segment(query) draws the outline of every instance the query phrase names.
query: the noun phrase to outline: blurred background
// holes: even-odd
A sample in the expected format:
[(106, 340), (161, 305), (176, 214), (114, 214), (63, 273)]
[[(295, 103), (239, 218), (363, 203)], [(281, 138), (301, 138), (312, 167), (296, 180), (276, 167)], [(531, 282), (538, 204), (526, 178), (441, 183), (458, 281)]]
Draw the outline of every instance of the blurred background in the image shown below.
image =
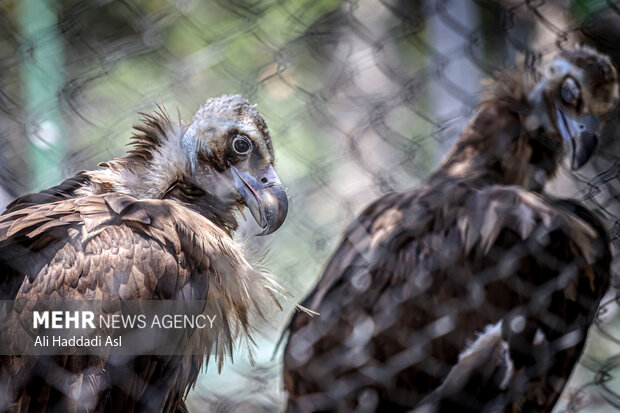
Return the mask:
[[(289, 217), (281, 230), (266, 239), (247, 238), (253, 250), (269, 252), (261, 264), (300, 301), (313, 285), (344, 228), (367, 203), (384, 193), (416, 186), (439, 162), (475, 109), (481, 80), (518, 65), (533, 67), (558, 49), (585, 42), (610, 55), (615, 64), (620, 64), (620, 2), (609, 0), (557, 1), (371, 0), (349, 1), (321, 0), (116, 0), (0, 0), (0, 207), (21, 194), (52, 185), (82, 169), (93, 169), (99, 162), (122, 156), (139, 112), (152, 112), (158, 102), (187, 121), (206, 98), (226, 93), (242, 93), (266, 117), (274, 140), (278, 170), (290, 196)], [(282, 355), (274, 349), (292, 309), (290, 305), (261, 330), (255, 353), (257, 364), (251, 365), (244, 350), (219, 373), (213, 365), (201, 378), (187, 400), (191, 412), (278, 412), (283, 397), (278, 378)], [(611, 291), (590, 334), (587, 353), (555, 411), (617, 411), (620, 407), (620, 318)], [(614, 271), (618, 274), (620, 237), (620, 123), (615, 119), (607, 124), (601, 148), (590, 166), (575, 175), (565, 171), (548, 191), (582, 200), (602, 215), (614, 239)]]

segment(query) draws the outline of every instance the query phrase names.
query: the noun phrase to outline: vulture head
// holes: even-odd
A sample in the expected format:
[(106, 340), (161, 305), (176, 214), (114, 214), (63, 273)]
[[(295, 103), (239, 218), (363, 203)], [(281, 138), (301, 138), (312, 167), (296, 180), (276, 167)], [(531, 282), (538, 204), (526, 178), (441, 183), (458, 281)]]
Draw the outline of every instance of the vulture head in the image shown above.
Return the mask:
[(144, 199), (174, 199), (197, 211), (228, 232), (237, 228), (235, 213), (247, 207), (262, 230), (259, 235), (270, 234), (280, 227), (287, 215), (288, 205), (287, 197), (274, 166), (274, 153), (270, 135), (265, 121), (249, 102), (238, 95), (210, 99), (194, 114), (192, 124), (173, 123), (163, 108), (153, 115), (144, 114), (143, 123), (134, 127), (138, 131), (133, 137), (133, 148), (127, 157), (101, 164), (104, 169), (91, 174), (92, 190), (96, 193), (115, 191), (122, 192)]
[(543, 126), (558, 134), (561, 138), (569, 156), (571, 168), (575, 170), (581, 168), (593, 154), (598, 142), (598, 135), (603, 119), (612, 112), (618, 101), (618, 87), (616, 71), (608, 58), (587, 47), (563, 50), (544, 66), (541, 79), (530, 95), (530, 100), (534, 102), (536, 115)]
[(229, 208), (234, 205), (240, 208), (246, 206), (263, 230), (260, 235), (270, 234), (281, 226), (287, 214), (288, 204), (287, 197), (274, 166), (274, 153), (270, 135), (266, 123), (261, 115), (240, 95), (215, 98), (208, 100), (193, 117), (193, 122), (185, 132), (181, 140), (181, 147), (186, 152), (188, 161), (188, 179), (195, 185), (217, 199)]

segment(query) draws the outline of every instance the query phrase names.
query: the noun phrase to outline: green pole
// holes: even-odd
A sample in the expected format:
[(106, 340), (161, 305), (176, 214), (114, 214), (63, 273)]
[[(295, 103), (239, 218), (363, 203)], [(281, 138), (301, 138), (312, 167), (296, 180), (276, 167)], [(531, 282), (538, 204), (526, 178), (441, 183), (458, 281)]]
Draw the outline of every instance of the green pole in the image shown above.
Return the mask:
[(62, 179), (60, 165), (64, 159), (66, 147), (59, 98), (63, 84), (64, 72), (63, 43), (58, 27), (57, 13), (59, 6), (56, 0), (19, 0), (17, 12), (22, 40), (22, 93), (25, 106), (25, 115), (29, 166), (30, 170), (30, 183), (33, 189), (39, 189), (57, 184)]

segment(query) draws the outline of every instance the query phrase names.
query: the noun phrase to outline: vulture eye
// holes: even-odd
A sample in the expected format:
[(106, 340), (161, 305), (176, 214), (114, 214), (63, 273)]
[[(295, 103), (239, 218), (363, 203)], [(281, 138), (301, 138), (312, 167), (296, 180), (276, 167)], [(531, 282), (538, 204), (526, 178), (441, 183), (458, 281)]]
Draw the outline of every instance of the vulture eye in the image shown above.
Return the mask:
[(249, 153), (252, 149), (252, 143), (249, 138), (242, 135), (236, 135), (232, 142), (232, 147), (236, 154), (241, 155), (245, 155)]
[(563, 103), (569, 106), (576, 106), (579, 98), (580, 92), (579, 88), (577, 84), (573, 78), (567, 77), (564, 81), (562, 85), (561, 91), (561, 95)]

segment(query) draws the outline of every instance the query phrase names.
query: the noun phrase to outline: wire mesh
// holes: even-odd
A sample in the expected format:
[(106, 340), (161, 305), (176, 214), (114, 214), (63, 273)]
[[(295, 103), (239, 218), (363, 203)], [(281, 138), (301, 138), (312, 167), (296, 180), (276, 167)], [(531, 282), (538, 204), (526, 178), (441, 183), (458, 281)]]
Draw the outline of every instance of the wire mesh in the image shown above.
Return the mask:
[[(273, 137), (279, 171), (291, 197), (290, 214), (284, 227), (269, 241), (270, 252), (263, 265), (299, 299), (314, 283), (344, 228), (367, 203), (384, 193), (415, 187), (434, 169), (476, 108), (480, 80), (517, 65), (533, 66), (551, 53), (576, 42), (588, 43), (620, 64), (620, 4), (610, 1), (465, 1), (449, 0), (317, 1), (305, 0), (256, 2), (243, 0), (202, 2), (195, 0), (56, 1), (34, 2), (0, 0), (0, 178), (2, 202), (81, 170), (95, 168), (97, 163), (122, 155), (138, 111), (152, 112), (157, 102), (188, 119), (207, 97), (239, 92), (257, 106), (267, 120)], [(591, 332), (587, 350), (555, 411), (611, 411), (620, 407), (620, 385), (617, 380), (620, 326), (614, 294), (609, 293)], [(282, 400), (277, 369), (280, 359), (270, 360), (273, 345), (287, 316), (284, 311), (258, 345), (267, 377), (258, 387), (248, 384), (257, 380), (254, 368), (242, 362), (220, 376), (209, 370), (189, 397), (189, 406), (200, 412), (210, 392), (225, 394), (211, 405), (214, 411), (276, 411)], [(618, 273), (620, 238), (620, 152), (616, 136), (620, 123), (614, 118), (606, 126), (599, 152), (589, 166), (575, 175), (565, 170), (548, 191), (581, 200), (603, 216), (614, 243), (613, 273)], [(55, 66), (42, 66), (47, 57), (36, 50), (47, 50), (52, 38), (59, 42)], [(31, 19), (44, 3), (52, 19), (38, 26)], [(44, 83), (50, 92), (36, 99), (27, 92)], [(260, 392), (265, 400), (252, 402)], [(239, 401), (244, 388), (247, 398)]]

